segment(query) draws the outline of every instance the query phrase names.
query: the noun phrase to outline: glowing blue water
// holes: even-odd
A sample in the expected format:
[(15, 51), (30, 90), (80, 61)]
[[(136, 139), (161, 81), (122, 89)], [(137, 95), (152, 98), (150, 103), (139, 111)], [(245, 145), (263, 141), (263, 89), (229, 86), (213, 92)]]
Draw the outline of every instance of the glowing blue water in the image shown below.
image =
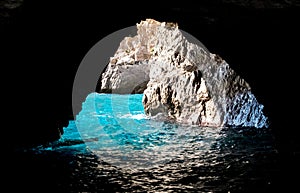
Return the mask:
[[(124, 95), (91, 93), (82, 105), (82, 109), (75, 119), (70, 121), (68, 126), (64, 128), (64, 133), (58, 141), (28, 149), (19, 149), (17, 159), (19, 163), (14, 166), (18, 172), (14, 177), (18, 177), (19, 181), (25, 181), (31, 185), (30, 190), (38, 184), (42, 184), (42, 187), (53, 187), (53, 192), (274, 192), (278, 189), (276, 186), (282, 177), (279, 173), (278, 152), (275, 148), (272, 134), (269, 129), (245, 128), (222, 128), (196, 127), (185, 125), (180, 125), (165, 121), (150, 119), (144, 114), (142, 103), (142, 95)], [(32, 177), (28, 178), (29, 172)]]
[(114, 165), (129, 168), (146, 168), (165, 163), (175, 159), (181, 159), (189, 153), (187, 152), (197, 150), (197, 153), (208, 151), (213, 143), (218, 139), (220, 130), (213, 128), (202, 128), (191, 126), (177, 125), (166, 120), (164, 121), (151, 119), (144, 114), (144, 109), (142, 103), (142, 94), (127, 95), (91, 93), (83, 104), (81, 112), (76, 116), (76, 120), (65, 129), (66, 133), (76, 127), (87, 147), (105, 161)]

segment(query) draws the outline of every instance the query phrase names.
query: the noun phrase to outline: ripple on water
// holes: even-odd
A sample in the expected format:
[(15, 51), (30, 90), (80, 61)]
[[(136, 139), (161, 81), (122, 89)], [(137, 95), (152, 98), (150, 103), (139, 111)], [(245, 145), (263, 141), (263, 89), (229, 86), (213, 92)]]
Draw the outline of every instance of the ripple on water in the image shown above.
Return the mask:
[(51, 157), (57, 165), (63, 164), (67, 167), (59, 167), (62, 176), (56, 185), (58, 189), (67, 191), (128, 192), (170, 192), (199, 191), (204, 192), (254, 190), (264, 192), (271, 189), (274, 180), (271, 176), (278, 171), (278, 164), (277, 152), (274, 147), (271, 132), (267, 129), (243, 128), (227, 128), (219, 129), (207, 127), (197, 127), (177, 124), (166, 121), (151, 120), (144, 115), (141, 100), (142, 95), (110, 95), (94, 93), (88, 97), (75, 121), (70, 121), (69, 126), (64, 129), (64, 133), (61, 139), (53, 143), (39, 146), (26, 151), (37, 157), (45, 156)]

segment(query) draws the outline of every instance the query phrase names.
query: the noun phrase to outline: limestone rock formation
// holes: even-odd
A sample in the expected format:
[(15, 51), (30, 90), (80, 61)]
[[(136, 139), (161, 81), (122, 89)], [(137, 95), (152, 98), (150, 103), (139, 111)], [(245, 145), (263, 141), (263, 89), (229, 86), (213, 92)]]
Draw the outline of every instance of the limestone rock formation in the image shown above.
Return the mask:
[(101, 78), (101, 92), (126, 93), (144, 93), (143, 102), (145, 113), (150, 116), (157, 116), (161, 115), (180, 123), (204, 126), (225, 127), (258, 127), (256, 128), (268, 127), (268, 120), (263, 111), (263, 105), (258, 102), (252, 93), (249, 84), (234, 71), (225, 60), (216, 54), (210, 53), (198, 45), (188, 42), (179, 29), (177, 24), (156, 21), (152, 19), (147, 19), (137, 24), (137, 35), (133, 37), (127, 37), (120, 43), (120, 47), (112, 58)]

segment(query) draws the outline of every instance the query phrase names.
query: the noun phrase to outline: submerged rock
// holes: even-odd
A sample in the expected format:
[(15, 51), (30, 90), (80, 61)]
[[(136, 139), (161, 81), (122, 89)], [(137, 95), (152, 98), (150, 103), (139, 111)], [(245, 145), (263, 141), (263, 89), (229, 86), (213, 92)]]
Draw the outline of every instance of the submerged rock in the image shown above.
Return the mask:
[(268, 127), (268, 120), (263, 111), (263, 105), (259, 103), (251, 92), (250, 85), (233, 70), (226, 61), (216, 54), (209, 53), (207, 50), (200, 46), (189, 42), (179, 29), (177, 24), (156, 21), (152, 19), (147, 19), (137, 24), (137, 35), (133, 37), (128, 37), (124, 38), (115, 54), (112, 58), (101, 78), (101, 87), (100, 92), (127, 93), (144, 93), (143, 102), (145, 113), (150, 116), (164, 116), (184, 124), (194, 124), (202, 126), (227, 127), (236, 126), (255, 127), (259, 128)]

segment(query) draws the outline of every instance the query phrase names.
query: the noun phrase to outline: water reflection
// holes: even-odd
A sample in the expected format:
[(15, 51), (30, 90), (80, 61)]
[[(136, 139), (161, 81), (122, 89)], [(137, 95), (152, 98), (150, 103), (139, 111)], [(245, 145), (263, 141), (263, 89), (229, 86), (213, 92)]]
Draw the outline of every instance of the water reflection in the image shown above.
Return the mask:
[[(81, 112), (78, 116), (76, 121), (70, 121), (69, 126), (64, 129), (64, 133), (61, 139), (55, 142), (20, 151), (21, 156), (29, 154), (35, 158), (26, 160), (30, 163), (34, 160), (40, 164), (19, 168), (19, 170), (29, 169), (21, 173), (28, 173), (39, 165), (48, 165), (44, 163), (51, 163), (51, 170), (40, 168), (35, 171), (42, 171), (37, 173), (37, 179), (46, 178), (52, 174), (59, 176), (53, 184), (55, 190), (67, 192), (180, 192), (226, 192), (230, 191), (247, 192), (265, 192), (274, 190), (275, 177), (279, 171), (278, 154), (275, 148), (273, 136), (270, 129), (245, 128), (223, 128), (197, 127), (185, 125), (180, 125), (167, 121), (152, 120), (143, 115), (141, 106), (135, 105), (130, 107), (106, 105), (112, 102), (110, 97), (104, 95), (86, 101)], [(125, 99), (129, 101), (139, 101), (139, 96), (134, 96), (138, 98)], [(121, 96), (114, 96), (119, 100)]]
[[(64, 136), (58, 141), (53, 143), (39, 146), (26, 151), (26, 154), (30, 153), (42, 165), (50, 162), (54, 167), (47, 173), (42, 172), (37, 176), (45, 178), (51, 174), (50, 172), (60, 176), (58, 182), (52, 185), (58, 190), (69, 192), (79, 191), (96, 192), (168, 192), (172, 191), (177, 192), (187, 192), (191, 191), (204, 192), (234, 191), (243, 192), (263, 192), (272, 191), (276, 180), (274, 177), (279, 172), (278, 159), (278, 153), (274, 147), (273, 140), (270, 130), (266, 129), (244, 128), (234, 128), (228, 129), (224, 128), (217, 132), (214, 128), (210, 128), (178, 127), (166, 127), (164, 136), (168, 135), (169, 140), (155, 148), (146, 144), (139, 149), (127, 149), (128, 156), (135, 151), (144, 153), (142, 154), (133, 155), (149, 159), (143, 160), (142, 165), (136, 166), (126, 167), (127, 162), (123, 162), (118, 165), (109, 161), (116, 161), (108, 156), (103, 159), (103, 152), (91, 151), (90, 145), (94, 144), (99, 144), (97, 140), (92, 140), (88, 142), (81, 141), (78, 130), (69, 128), (65, 130)], [(169, 123), (160, 123), (163, 125), (171, 126)], [(178, 139), (176, 142), (170, 139)], [(137, 144), (130, 144), (131, 147)], [(28, 162), (32, 162), (32, 157)], [(36, 168), (36, 164), (31, 167)]]
[(81, 135), (83, 140), (90, 150), (106, 162), (124, 169), (139, 169), (150, 168), (176, 160), (180, 160), (189, 159), (189, 157), (198, 156), (210, 150), (212, 146), (220, 136), (221, 128), (212, 128), (206, 127), (200, 128), (197, 126), (183, 125), (179, 125), (166, 120), (163, 121), (146, 117), (142, 103), (141, 104), (142, 95), (115, 95), (91, 93), (87, 98), (83, 105), (82, 110), (76, 118), (74, 124), (70, 124), (66, 130), (70, 127), (76, 127)]

